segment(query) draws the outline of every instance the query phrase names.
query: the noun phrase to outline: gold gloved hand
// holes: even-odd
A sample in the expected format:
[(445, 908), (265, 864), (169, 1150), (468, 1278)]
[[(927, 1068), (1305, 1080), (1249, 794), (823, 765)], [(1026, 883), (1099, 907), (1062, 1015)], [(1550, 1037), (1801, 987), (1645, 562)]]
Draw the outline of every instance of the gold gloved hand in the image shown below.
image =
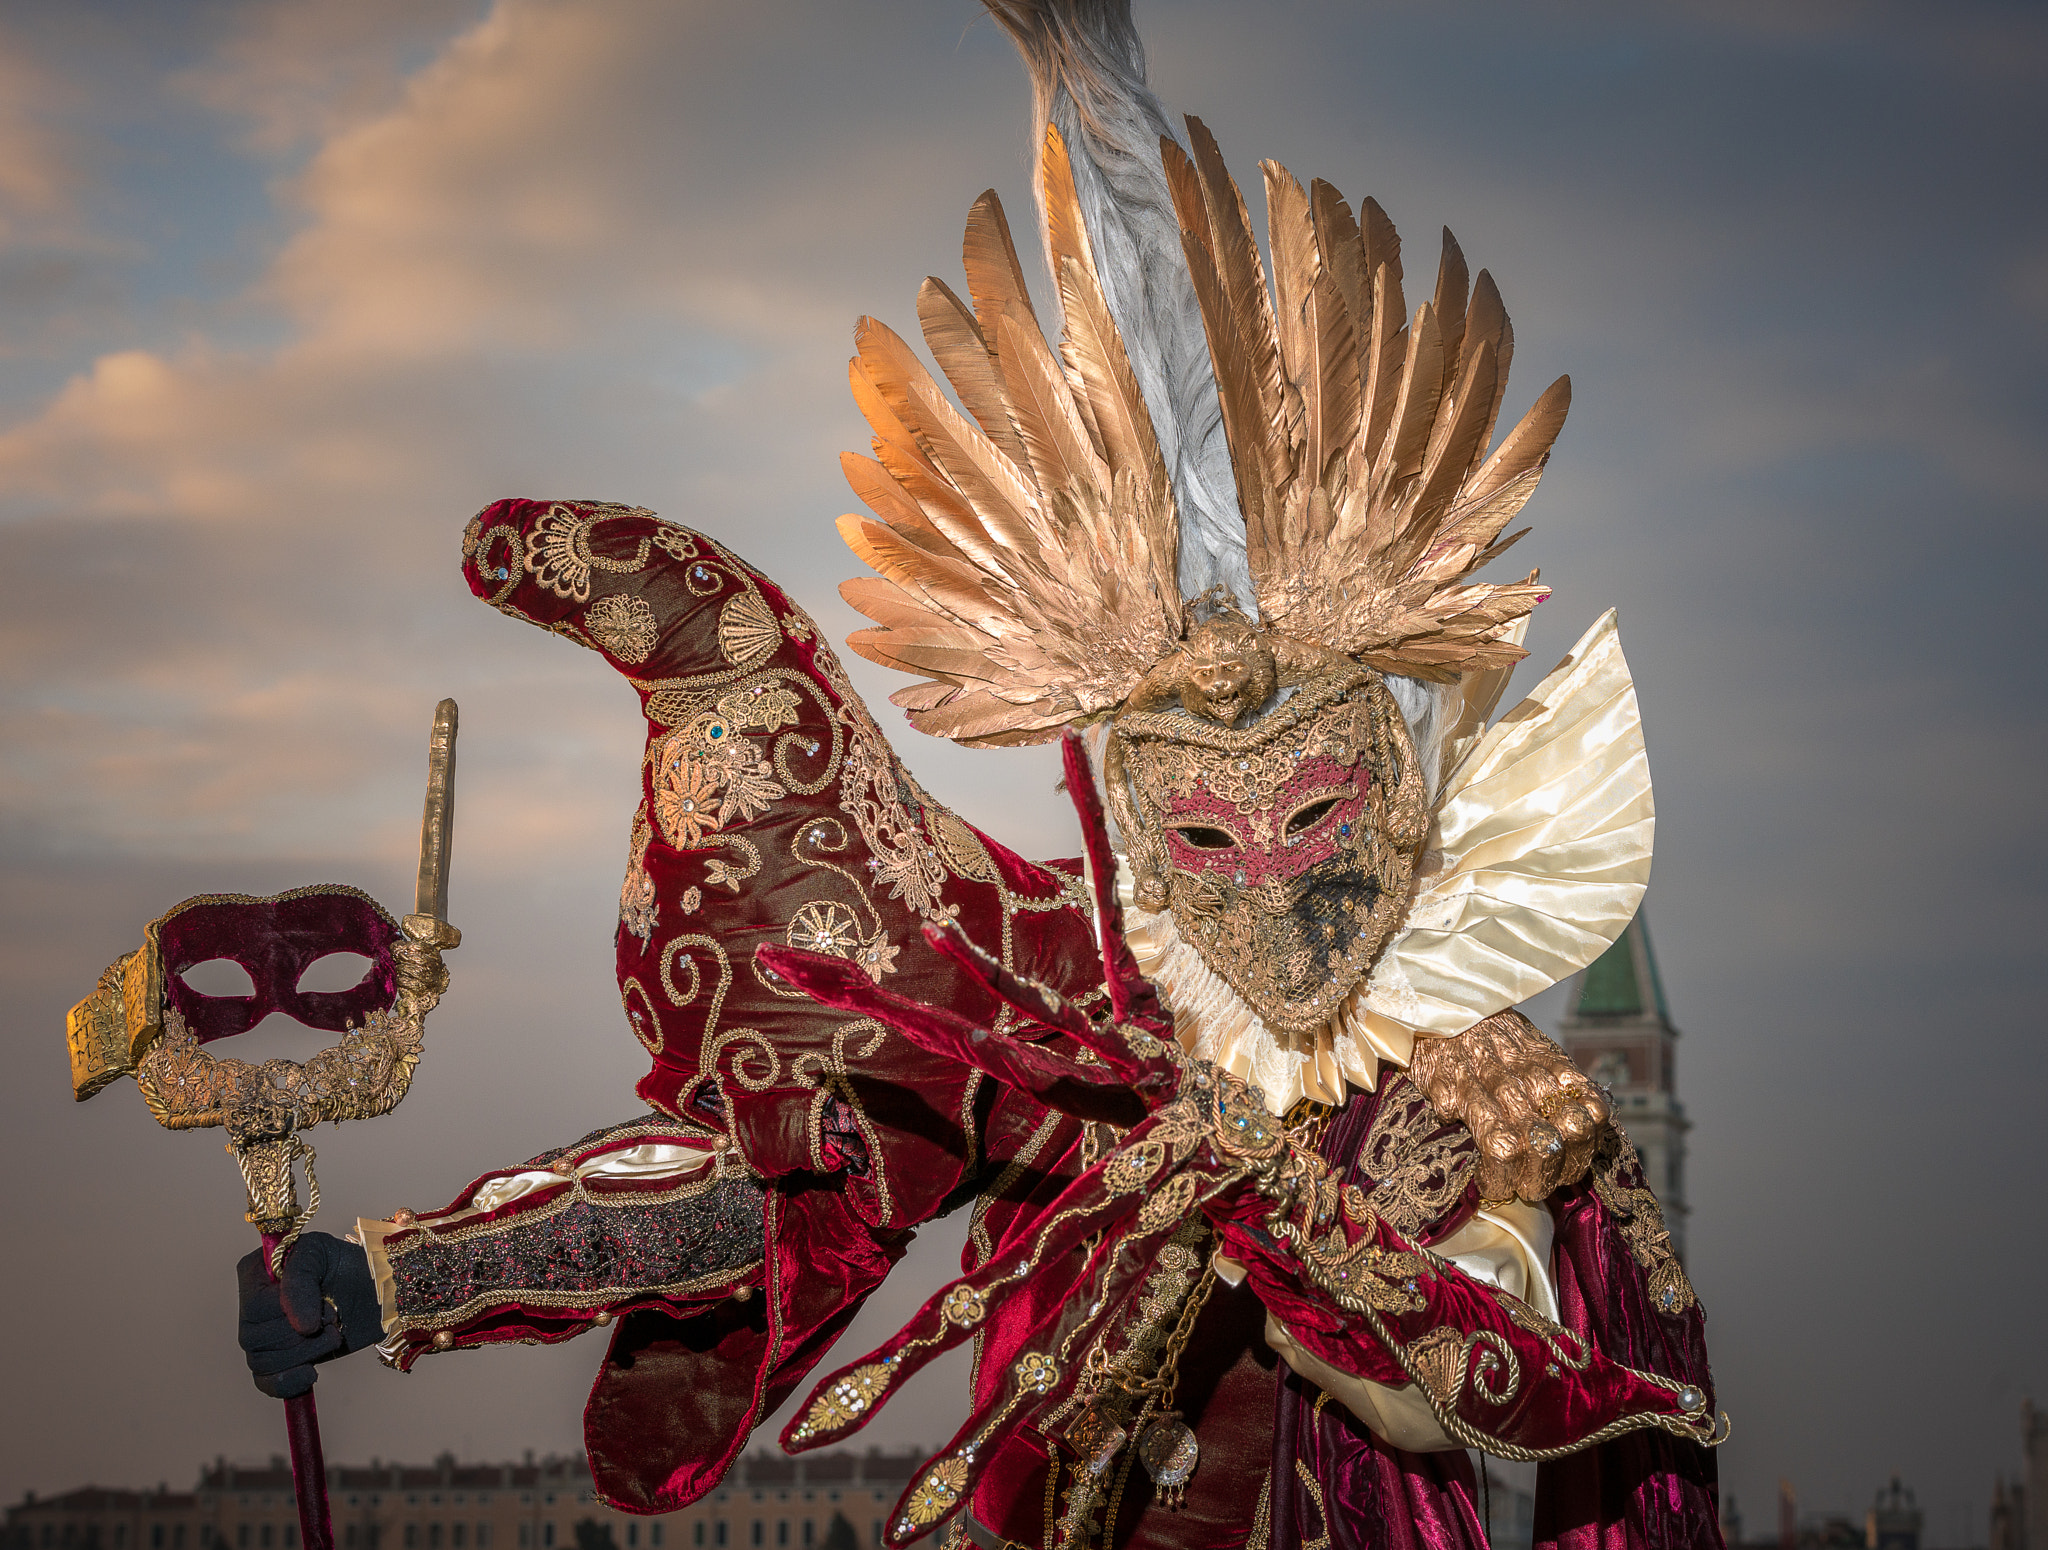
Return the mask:
[(1512, 1008), (1488, 1018), (1456, 1037), (1418, 1040), (1409, 1075), (1440, 1114), (1461, 1120), (1473, 1134), (1479, 1153), (1477, 1181), (1482, 1200), (1497, 1201), (1515, 1197), (1534, 1203), (1587, 1176), (1598, 1135), (1612, 1116), (1609, 1102), (1560, 1047)]

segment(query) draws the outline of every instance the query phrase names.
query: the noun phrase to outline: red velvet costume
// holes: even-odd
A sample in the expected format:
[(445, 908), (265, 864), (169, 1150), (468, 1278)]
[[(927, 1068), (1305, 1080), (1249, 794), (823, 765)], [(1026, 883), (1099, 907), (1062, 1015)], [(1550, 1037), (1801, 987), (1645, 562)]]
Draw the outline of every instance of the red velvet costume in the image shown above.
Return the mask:
[[(628, 1511), (672, 1511), (713, 1486), (761, 1418), (793, 1391), (893, 1264), (915, 1225), (969, 1203), (976, 1216), (964, 1270), (984, 1270), (1036, 1230), (1048, 1205), (1102, 1156), (1105, 1133), (863, 1019), (828, 1011), (758, 968), (754, 947), (787, 944), (854, 960), (886, 989), (1004, 1028), (1015, 1018), (919, 934), (926, 921), (953, 921), (1014, 969), (1087, 1009), (1103, 999), (1103, 971), (1077, 862), (1026, 863), (931, 800), (901, 766), (815, 627), (778, 587), (714, 541), (636, 510), (577, 502), (503, 501), (472, 521), (462, 546), (471, 589), (500, 610), (599, 651), (641, 694), (650, 736), (618, 937), (623, 1010), (653, 1059), (639, 1090), (652, 1115), (479, 1181), (443, 1212), (401, 1213), (382, 1232), (391, 1359), (506, 1340), (558, 1340), (617, 1321), (585, 1418), (597, 1488)], [(1492, 1329), (1519, 1369), (1515, 1402), (1502, 1411), (1469, 1387), (1458, 1403), (1530, 1456), (1559, 1452), (1541, 1471), (1538, 1543), (1574, 1547), (1719, 1545), (1711, 1453), (1655, 1428), (1581, 1446), (1614, 1416), (1713, 1410), (1700, 1311), (1672, 1262), (1627, 1143), (1610, 1138), (1589, 1180), (1552, 1198), (1563, 1340), (1518, 1317), (1449, 1265), (1428, 1278), (1429, 1312), (1398, 1338), (1419, 1350), (1431, 1320)], [(1261, 1285), (1318, 1354), (1394, 1384), (1408, 1375), (1327, 1298), (1257, 1267), (1244, 1285), (1214, 1288), (1186, 1345), (1175, 1402), (1199, 1436), (1203, 1459), (1177, 1509), (1156, 1501), (1143, 1472), (1127, 1469), (1112, 1537), (1119, 1546), (1481, 1545), (1464, 1455), (1400, 1453), (1289, 1372), (1262, 1340)], [(1336, 1113), (1323, 1155), (1423, 1246), (1454, 1230), (1476, 1207), (1469, 1136), (1393, 1075)], [(990, 1535), (1022, 1545), (1048, 1544), (1046, 1460), (1059, 1444), (1023, 1428), (988, 1462), (971, 1510)], [(703, 744), (732, 747), (722, 791), (664, 777), (664, 746), (684, 726)], [(975, 1381), (984, 1398), (1000, 1386), (1030, 1318), (1013, 1302), (981, 1329)], [(687, 1187), (592, 1166), (666, 1144), (715, 1158)]]

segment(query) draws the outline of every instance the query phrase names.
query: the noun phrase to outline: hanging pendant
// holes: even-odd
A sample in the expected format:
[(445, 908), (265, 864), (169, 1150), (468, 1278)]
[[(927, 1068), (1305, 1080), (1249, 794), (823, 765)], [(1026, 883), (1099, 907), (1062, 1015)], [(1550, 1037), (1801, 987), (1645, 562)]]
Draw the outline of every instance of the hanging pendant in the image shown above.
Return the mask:
[(1066, 1430), (1063, 1440), (1078, 1453), (1080, 1464), (1092, 1474), (1099, 1476), (1105, 1471), (1128, 1439), (1128, 1433), (1098, 1404), (1090, 1404)]
[(1137, 1455), (1157, 1489), (1162, 1505), (1177, 1509), (1184, 1500), (1186, 1486), (1198, 1466), (1200, 1450), (1196, 1436), (1176, 1412), (1169, 1412), (1149, 1425), (1138, 1440)]

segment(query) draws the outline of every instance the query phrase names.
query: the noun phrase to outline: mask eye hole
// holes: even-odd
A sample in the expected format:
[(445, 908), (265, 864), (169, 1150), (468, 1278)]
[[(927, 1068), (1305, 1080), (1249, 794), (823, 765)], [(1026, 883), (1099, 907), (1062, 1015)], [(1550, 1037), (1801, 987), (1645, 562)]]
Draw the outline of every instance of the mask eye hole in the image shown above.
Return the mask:
[(356, 988), (365, 980), (373, 966), (373, 961), (360, 953), (344, 951), (324, 955), (305, 969), (295, 989), (302, 993), (338, 993)]
[(1310, 803), (1298, 810), (1287, 820), (1284, 832), (1290, 838), (1304, 833), (1330, 814), (1340, 803), (1342, 797), (1328, 797)]
[(179, 971), (178, 978), (195, 993), (211, 998), (249, 998), (255, 996), (256, 988), (248, 969), (233, 959), (219, 957), (205, 960)]
[(1237, 840), (1225, 830), (1209, 826), (1185, 825), (1175, 827), (1173, 831), (1185, 843), (1196, 850), (1223, 851), (1237, 848)]

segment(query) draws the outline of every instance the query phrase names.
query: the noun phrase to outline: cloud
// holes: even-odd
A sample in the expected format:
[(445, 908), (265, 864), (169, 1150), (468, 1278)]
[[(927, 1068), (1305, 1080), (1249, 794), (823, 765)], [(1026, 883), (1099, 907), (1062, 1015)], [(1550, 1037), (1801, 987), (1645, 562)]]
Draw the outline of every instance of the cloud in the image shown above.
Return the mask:
[(237, 142), (252, 153), (277, 158), (329, 140), (346, 127), (388, 111), (405, 90), (408, 61), (421, 52), (434, 53), (458, 27), (479, 13), (478, 0), (355, 0), (339, 7), (316, 0), (256, 0), (238, 5), (221, 20), (219, 42), (205, 59), (171, 75), (170, 89), (238, 124)]
[(30, 236), (45, 237), (68, 221), (72, 213), (78, 168), (63, 135), (50, 122), (73, 97), (62, 81), (52, 79), (14, 36), (0, 32), (0, 244), (17, 245)]

